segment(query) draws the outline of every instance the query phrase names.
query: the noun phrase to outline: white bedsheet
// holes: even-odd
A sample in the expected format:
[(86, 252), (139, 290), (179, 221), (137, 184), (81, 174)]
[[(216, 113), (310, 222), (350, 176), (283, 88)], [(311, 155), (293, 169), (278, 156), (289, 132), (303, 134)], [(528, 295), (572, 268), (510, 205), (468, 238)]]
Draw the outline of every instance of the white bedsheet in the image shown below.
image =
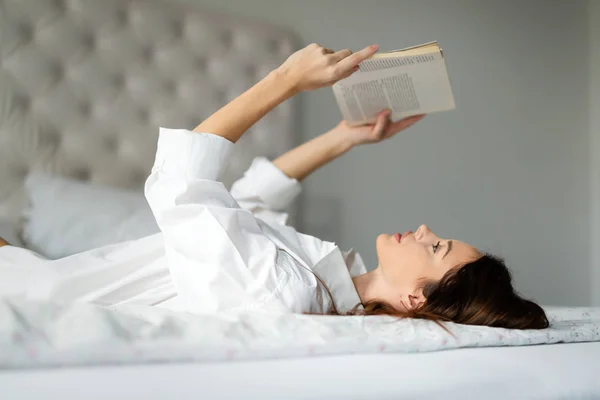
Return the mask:
[(531, 400), (600, 399), (600, 380), (598, 376), (600, 353), (600, 342), (584, 343), (494, 348), (472, 348), (438, 352), (355, 355), (233, 362), (164, 364), (0, 371), (0, 387), (6, 399), (112, 400), (204, 399), (222, 399), (298, 400), (303, 399), (358, 400), (444, 399)]
[(582, 308), (548, 309), (552, 328), (536, 331), (521, 331), (447, 324), (454, 337), (432, 322), (417, 320), (398, 320), (387, 317), (348, 317), (253, 313), (234, 316), (216, 315), (197, 316), (148, 307), (123, 307), (111, 310), (87, 304), (62, 305), (21, 301), (16, 299), (5, 299), (0, 304), (0, 367), (6, 368), (127, 363), (235, 360), (364, 353), (424, 352), (465, 347), (514, 346), (563, 342), (581, 342), (600, 341), (600, 309)]

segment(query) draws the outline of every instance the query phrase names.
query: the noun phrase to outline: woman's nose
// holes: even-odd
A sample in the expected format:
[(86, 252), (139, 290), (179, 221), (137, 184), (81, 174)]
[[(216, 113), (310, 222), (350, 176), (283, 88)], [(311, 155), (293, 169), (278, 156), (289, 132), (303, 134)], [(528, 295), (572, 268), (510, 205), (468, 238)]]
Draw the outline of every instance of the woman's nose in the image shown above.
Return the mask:
[(421, 238), (425, 237), (431, 233), (431, 232), (427, 225), (423, 224), (421, 225), (420, 225), (415, 234), (415, 235), (417, 238)]

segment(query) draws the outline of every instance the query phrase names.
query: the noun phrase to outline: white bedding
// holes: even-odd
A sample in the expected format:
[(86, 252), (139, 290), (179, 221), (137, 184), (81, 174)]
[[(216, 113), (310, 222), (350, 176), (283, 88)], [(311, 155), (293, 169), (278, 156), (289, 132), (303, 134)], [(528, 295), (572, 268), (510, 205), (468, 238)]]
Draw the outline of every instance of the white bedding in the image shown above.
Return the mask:
[(11, 221), (0, 217), (0, 238), (2, 238), (9, 243), (16, 246), (24, 246), (20, 239), (15, 224)]
[(472, 348), (438, 352), (352, 355), (234, 362), (161, 364), (49, 369), (0, 371), (0, 386), (7, 399), (52, 399), (71, 400), (84, 398), (88, 400), (177, 399), (248, 399), (275, 400), (316, 399), (341, 400), (376, 399), (380, 400), (423, 399), (491, 400), (524, 399), (554, 400), (571, 399), (600, 399), (600, 380), (598, 374), (600, 359), (600, 342), (499, 348)]
[(600, 341), (600, 308), (557, 308), (548, 310), (552, 328), (536, 331), (523, 331), (448, 324), (451, 335), (434, 323), (417, 320), (397, 320), (387, 317), (348, 317), (253, 313), (234, 316), (216, 315), (197, 316), (148, 307), (122, 307), (111, 310), (87, 304), (62, 305), (21, 301), (17, 299), (5, 299), (0, 304), (0, 367), (6, 368), (127, 363), (202, 361), (220, 361), (364, 353), (424, 352), (466, 347), (515, 346), (564, 342), (583, 342)]
[(25, 246), (51, 259), (56, 259), (113, 244), (149, 236), (160, 232), (142, 190), (136, 191), (110, 187), (42, 173), (34, 173), (27, 178), (25, 187), (29, 205), (23, 210), (24, 218), (22, 218), (23, 230), (22, 235)]

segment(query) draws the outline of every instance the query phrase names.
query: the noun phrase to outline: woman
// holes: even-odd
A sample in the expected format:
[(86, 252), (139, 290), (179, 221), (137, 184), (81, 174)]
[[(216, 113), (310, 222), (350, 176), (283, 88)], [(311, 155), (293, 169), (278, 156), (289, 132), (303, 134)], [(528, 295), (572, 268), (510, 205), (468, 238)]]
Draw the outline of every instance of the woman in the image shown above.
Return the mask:
[[(356, 71), (359, 63), (374, 54), (378, 48), (374, 45), (353, 54), (348, 50), (335, 52), (313, 44), (291, 55), (278, 69), (196, 127), (194, 131), (161, 129), (155, 164), (146, 184), (146, 195), (163, 235), (168, 265), (179, 297), (185, 310), (192, 312), (263, 309), (299, 312), (349, 314), (382, 314), (522, 329), (547, 328), (548, 322), (542, 309), (534, 303), (518, 296), (513, 289), (509, 272), (502, 261), (458, 240), (440, 238), (424, 225), (414, 233), (381, 234), (376, 241), (379, 266), (368, 274), (359, 256), (353, 252), (343, 253), (333, 244), (299, 233), (293, 229), (261, 217), (259, 213), (283, 207), (294, 194), (296, 181), (358, 144), (382, 140), (417, 122), (422, 116), (413, 117), (392, 124), (388, 122), (389, 113), (382, 112), (373, 127), (350, 128), (344, 122), (330, 132), (294, 150), (275, 161), (276, 172), (268, 163), (256, 164), (253, 168), (280, 177), (264, 181), (266, 187), (249, 175), (229, 192), (218, 180), (234, 144), (249, 128), (277, 105), (299, 92), (330, 85)], [(235, 200), (235, 192), (253, 180), (257, 196), (244, 199), (245, 204)]]
[(421, 115), (390, 124), (388, 112), (381, 113), (373, 126), (352, 128), (342, 122), (332, 130), (270, 162), (262, 158), (256, 160), (242, 179), (236, 182), (229, 193), (218, 180), (233, 145), (246, 130), (281, 102), (301, 91), (327, 86), (353, 73), (359, 63), (377, 51), (377, 46), (370, 46), (354, 54), (347, 50), (334, 52), (313, 44), (297, 52), (263, 80), (200, 124), (194, 131), (161, 129), (155, 164), (146, 185), (146, 195), (163, 234), (93, 250), (59, 260), (45, 260), (34, 253), (9, 246), (0, 249), (0, 294), (23, 294), (32, 298), (91, 302), (107, 306), (129, 303), (152, 305), (196, 313), (261, 309), (281, 312), (352, 314), (380, 314), (522, 329), (537, 329), (549, 326), (544, 313), (539, 306), (518, 296), (512, 287), (509, 271), (501, 261), (459, 241), (439, 238), (425, 225), (413, 232), (380, 235), (375, 242), (380, 264), (368, 273), (359, 255), (352, 251), (342, 253), (335, 244), (302, 234), (284, 224), (286, 215), (282, 212), (299, 192), (299, 181), (321, 166), (361, 144), (378, 142), (392, 136), (420, 120)]

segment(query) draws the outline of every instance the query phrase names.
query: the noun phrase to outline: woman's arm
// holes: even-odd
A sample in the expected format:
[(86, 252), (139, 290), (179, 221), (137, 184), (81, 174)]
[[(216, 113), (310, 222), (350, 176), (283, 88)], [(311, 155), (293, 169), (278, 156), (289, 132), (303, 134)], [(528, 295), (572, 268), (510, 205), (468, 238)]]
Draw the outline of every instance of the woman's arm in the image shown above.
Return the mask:
[(277, 247), (269, 237), (264, 234), (261, 223), (249, 210), (241, 208), (219, 179), (235, 143), (248, 128), (279, 103), (294, 93), (331, 84), (355, 71), (355, 66), (376, 51), (376, 47), (366, 49), (359, 54), (352, 55), (343, 51), (331, 54), (319, 46), (311, 45), (293, 55), (279, 68), (262, 81), (214, 114), (196, 128), (196, 132), (180, 129), (161, 129), (152, 173), (146, 182), (145, 193), (162, 233), (171, 277), (187, 311), (196, 313), (260, 307), (277, 299), (273, 294), (284, 277), (272, 268), (278, 253)]
[(287, 215), (283, 212), (300, 192), (300, 186), (298, 182), (320, 167), (345, 153), (363, 141), (358, 135), (367, 128), (369, 135), (376, 137), (382, 136), (390, 125), (388, 121), (388, 113), (383, 112), (373, 126), (354, 128), (347, 128), (345, 124), (340, 124), (335, 128), (302, 145), (297, 147), (281, 156), (271, 163), (267, 159), (260, 157), (255, 160), (243, 177), (234, 183), (230, 192), (242, 207), (250, 210), (258, 216), (277, 220), (280, 224), (285, 222)]
[(342, 50), (334, 53), (316, 44), (312, 44), (293, 54), (278, 68), (261, 81), (212, 115), (195, 128), (194, 132), (206, 132), (221, 136), (233, 142), (237, 141), (248, 129), (276, 106), (300, 91), (316, 89), (321, 87), (330, 85), (350, 75), (357, 70), (359, 63), (371, 56), (378, 50), (378, 46), (372, 45), (354, 54), (348, 50)]
[(361, 144), (378, 142), (391, 137), (397, 133), (411, 126), (424, 117), (421, 115), (410, 117), (394, 123), (389, 122), (390, 111), (382, 111), (375, 124), (356, 127), (351, 127), (343, 121), (333, 129), (294, 149), (277, 158), (273, 163), (288, 177), (301, 180), (322, 166), (347, 152), (351, 149)]
[(294, 85), (285, 75), (276, 70), (238, 97), (212, 115), (200, 124), (193, 130), (196, 132), (209, 132), (225, 138), (235, 143), (243, 134), (247, 130), (271, 110), (279, 104), (293, 96), (296, 92)]
[(339, 132), (333, 129), (293, 149), (274, 160), (273, 164), (289, 177), (300, 181), (319, 168), (349, 151), (352, 147), (351, 142), (343, 135)]

